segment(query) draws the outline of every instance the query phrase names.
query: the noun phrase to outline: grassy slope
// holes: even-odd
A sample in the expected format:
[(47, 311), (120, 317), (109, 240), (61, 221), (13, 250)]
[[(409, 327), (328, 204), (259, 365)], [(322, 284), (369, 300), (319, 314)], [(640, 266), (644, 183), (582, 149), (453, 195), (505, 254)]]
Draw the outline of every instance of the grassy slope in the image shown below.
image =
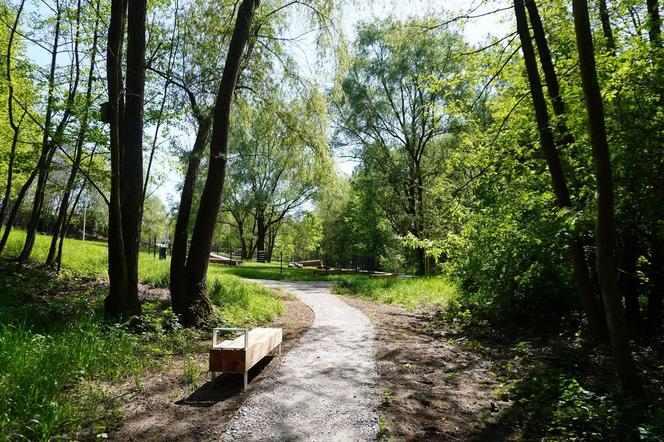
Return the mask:
[[(67, 240), (64, 247), (63, 270), (58, 274), (37, 265), (20, 267), (10, 261), (0, 260), (0, 405), (0, 438), (38, 440), (78, 438), (82, 428), (89, 428), (93, 421), (95, 433), (101, 434), (119, 418), (113, 412), (117, 400), (107, 395), (99, 385), (139, 376), (147, 370), (167, 366), (170, 356), (201, 350), (198, 340), (207, 337), (207, 333), (180, 329), (164, 303), (156, 302), (144, 303), (142, 324), (133, 328), (109, 323), (104, 318), (102, 306), (106, 288), (95, 281), (107, 277), (106, 244), (92, 241)], [(283, 310), (282, 302), (261, 286), (211, 268), (210, 277), (211, 297), (216, 307), (214, 323), (232, 326), (248, 326), (267, 322)], [(156, 259), (146, 253), (141, 253), (140, 276), (142, 282), (162, 286), (168, 285), (168, 262)], [(51, 237), (37, 236), (33, 258), (37, 263), (45, 259)], [(25, 235), (20, 231), (12, 234), (6, 251), (9, 256), (18, 254)]]
[(421, 306), (433, 307), (446, 305), (448, 301), (454, 297), (456, 292), (455, 287), (442, 277), (435, 277), (431, 278), (405, 278), (377, 279), (359, 278), (337, 282), (333, 287), (333, 291), (342, 294), (361, 297), (376, 302), (401, 305), (410, 311)]

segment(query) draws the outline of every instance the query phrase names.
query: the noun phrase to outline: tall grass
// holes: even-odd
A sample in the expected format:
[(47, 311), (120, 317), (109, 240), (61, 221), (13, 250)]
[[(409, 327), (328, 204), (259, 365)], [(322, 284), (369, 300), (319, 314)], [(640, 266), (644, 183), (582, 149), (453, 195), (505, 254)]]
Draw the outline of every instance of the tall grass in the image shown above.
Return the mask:
[[(160, 368), (170, 355), (202, 351), (199, 334), (179, 327), (172, 312), (161, 303), (144, 303), (142, 321), (129, 327), (110, 323), (104, 318), (102, 306), (106, 288), (95, 281), (107, 278), (107, 243), (67, 239), (64, 244), (62, 272), (57, 273), (38, 265), (21, 266), (0, 258), (0, 440), (41, 440), (90, 438), (116, 424), (119, 417), (115, 412), (118, 403), (99, 386), (140, 375), (149, 369)], [(222, 272), (211, 265), (209, 278), (212, 298), (215, 305), (215, 322), (230, 326), (252, 326), (267, 322), (283, 310), (283, 303), (262, 286)], [(168, 287), (169, 260), (160, 260), (147, 253), (140, 253), (139, 276), (141, 282), (158, 287)], [(38, 262), (45, 260), (51, 238), (39, 235), (36, 240), (32, 258)], [(7, 256), (19, 255), (25, 236), (24, 232), (13, 231), (7, 246)]]
[(358, 278), (337, 282), (332, 289), (337, 293), (361, 297), (376, 302), (401, 305), (407, 309), (412, 310), (422, 306), (445, 306), (456, 294), (456, 289), (450, 282), (443, 277), (436, 277), (432, 278), (400, 278), (380, 279)]

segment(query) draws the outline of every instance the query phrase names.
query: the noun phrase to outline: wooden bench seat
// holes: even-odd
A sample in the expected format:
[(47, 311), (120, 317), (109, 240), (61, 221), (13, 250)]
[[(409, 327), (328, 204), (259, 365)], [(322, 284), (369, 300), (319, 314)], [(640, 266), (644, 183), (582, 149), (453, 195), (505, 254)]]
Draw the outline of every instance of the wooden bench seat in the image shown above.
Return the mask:
[[(248, 371), (264, 357), (277, 348), (281, 353), (282, 329), (278, 328), (233, 329), (225, 328), (214, 328), (213, 333), (213, 340), (209, 358), (209, 369), (213, 380), (216, 373), (244, 373), (244, 388), (246, 389), (248, 381)], [(217, 342), (217, 336), (220, 331), (243, 331), (242, 335), (232, 340)]]

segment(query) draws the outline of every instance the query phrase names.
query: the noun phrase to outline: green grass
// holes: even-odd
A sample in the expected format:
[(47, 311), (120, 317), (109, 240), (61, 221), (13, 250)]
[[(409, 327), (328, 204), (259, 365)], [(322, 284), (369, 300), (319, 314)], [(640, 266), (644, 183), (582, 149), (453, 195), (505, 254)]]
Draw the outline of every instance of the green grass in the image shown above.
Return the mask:
[[(51, 238), (39, 235), (36, 240), (32, 258), (35, 262), (22, 267), (7, 259), (0, 259), (0, 405), (0, 440), (39, 440), (92, 438), (117, 424), (117, 393), (108, 393), (101, 385), (113, 385), (132, 378), (138, 380), (146, 370), (163, 369), (173, 355), (183, 355), (203, 351), (200, 339), (209, 339), (208, 333), (182, 329), (177, 323), (177, 318), (163, 302), (147, 302), (143, 304), (143, 314), (140, 322), (129, 325), (108, 322), (103, 313), (103, 301), (107, 289), (98, 280), (107, 278), (107, 248), (105, 243), (93, 241), (66, 240), (63, 253), (63, 270), (58, 274), (37, 264), (45, 259)], [(236, 327), (257, 325), (267, 322), (283, 311), (283, 303), (266, 288), (225, 272), (218, 266), (211, 266), (209, 274), (210, 295), (215, 307), (213, 323)], [(140, 282), (159, 287), (168, 287), (169, 260), (161, 261), (146, 253), (141, 253), (139, 267)], [(6, 248), (8, 256), (17, 256), (23, 243), (24, 232), (14, 231)], [(187, 365), (184, 376), (191, 383), (195, 376), (192, 368)]]
[(400, 305), (409, 310), (415, 309), (421, 306), (443, 306), (456, 295), (456, 289), (449, 281), (442, 277), (434, 277), (432, 278), (399, 278), (381, 279), (359, 278), (344, 280), (334, 284), (332, 288), (336, 293), (364, 298), (375, 302)]

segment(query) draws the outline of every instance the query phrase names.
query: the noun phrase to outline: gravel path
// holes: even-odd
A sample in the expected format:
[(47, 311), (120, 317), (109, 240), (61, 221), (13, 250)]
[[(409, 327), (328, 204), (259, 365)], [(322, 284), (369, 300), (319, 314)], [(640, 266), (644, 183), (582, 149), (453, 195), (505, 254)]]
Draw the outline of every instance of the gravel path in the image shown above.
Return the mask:
[(280, 366), (251, 395), (241, 407), (227, 429), (222, 440), (227, 441), (299, 440), (316, 441), (354, 441), (375, 440), (377, 432), (378, 405), (376, 365), (374, 357), (374, 329), (368, 318), (356, 308), (350, 306), (331, 293), (327, 282), (293, 282), (259, 281), (266, 285), (281, 288), (295, 295), (314, 310), (315, 318), (312, 326), (302, 339), (284, 358)]

